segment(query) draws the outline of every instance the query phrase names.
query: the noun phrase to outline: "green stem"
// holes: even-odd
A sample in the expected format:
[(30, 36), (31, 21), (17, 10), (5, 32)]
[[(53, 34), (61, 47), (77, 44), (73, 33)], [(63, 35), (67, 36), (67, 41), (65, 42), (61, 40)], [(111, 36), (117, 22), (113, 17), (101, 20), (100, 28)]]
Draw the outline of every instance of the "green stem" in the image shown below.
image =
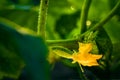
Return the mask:
[(78, 49), (78, 44), (79, 40), (75, 39), (70, 39), (72, 40), (46, 40), (47, 44), (50, 46), (56, 46), (57, 45), (66, 47), (72, 50), (74, 49)]
[[(81, 41), (81, 38), (89, 32), (95, 30), (99, 27), (103, 27), (101, 26), (103, 25), (112, 18), (115, 14), (115, 13), (118, 9), (120, 5), (120, 0), (119, 0), (115, 7), (113, 8), (107, 17), (106, 17), (97, 24), (85, 32), (81, 35), (80, 34), (80, 39), (66, 40), (56, 40), (58, 41), (54, 40), (47, 40), (47, 44), (51, 46), (58, 45), (70, 48), (70, 49), (74, 49), (74, 47), (77, 48), (74, 46), (79, 44), (77, 42)], [(73, 44), (74, 44), (74, 45), (73, 46)]]
[(41, 0), (39, 12), (38, 20), (37, 33), (39, 35), (44, 39), (45, 39), (45, 35), (46, 25), (46, 19), (47, 15), (48, 3), (49, 0)]
[(84, 73), (84, 71), (80, 63), (79, 66), (82, 72)]
[(80, 18), (80, 27), (79, 25), (80, 30), (80, 34), (84, 33), (87, 29), (86, 22), (88, 15), (88, 13), (90, 6), (92, 0), (85, 0), (83, 4), (83, 5)]
[(84, 75), (84, 71), (81, 65), (82, 64), (77, 63), (79, 64), (79, 68), (78, 68), (81, 80), (88, 80), (86, 76)]
[(120, 0), (119, 0), (117, 4), (115, 6), (110, 12), (107, 16), (94, 26), (92, 27), (80, 36), (82, 37), (88, 33), (88, 32), (96, 30), (100, 28), (101, 27), (106, 23), (114, 16), (116, 12), (120, 7)]

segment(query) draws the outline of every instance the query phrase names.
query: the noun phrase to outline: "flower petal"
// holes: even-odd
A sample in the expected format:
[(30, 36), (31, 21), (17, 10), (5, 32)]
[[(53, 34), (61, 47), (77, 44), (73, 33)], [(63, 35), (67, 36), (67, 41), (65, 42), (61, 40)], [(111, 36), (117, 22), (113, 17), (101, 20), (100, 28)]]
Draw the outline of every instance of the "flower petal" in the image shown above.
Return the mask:
[(92, 44), (90, 43), (85, 43), (87, 44), (78, 42), (79, 46), (79, 52), (84, 53), (89, 53), (92, 49)]
[(92, 61), (86, 60), (88, 61), (86, 61), (82, 60), (84, 61), (78, 61), (78, 63), (84, 66), (98, 66), (99, 65), (97, 61), (96, 60)]
[(78, 62), (80, 64), (84, 66), (98, 66), (99, 65), (97, 61), (97, 59), (103, 58), (102, 57), (102, 55), (98, 55), (89, 53), (92, 49), (92, 44), (90, 43), (86, 44), (82, 43), (79, 43), (79, 52), (74, 52), (72, 56), (73, 62), (72, 63)]
[(97, 59), (103, 58), (102, 57), (102, 55), (99, 55), (91, 54), (92, 58)]

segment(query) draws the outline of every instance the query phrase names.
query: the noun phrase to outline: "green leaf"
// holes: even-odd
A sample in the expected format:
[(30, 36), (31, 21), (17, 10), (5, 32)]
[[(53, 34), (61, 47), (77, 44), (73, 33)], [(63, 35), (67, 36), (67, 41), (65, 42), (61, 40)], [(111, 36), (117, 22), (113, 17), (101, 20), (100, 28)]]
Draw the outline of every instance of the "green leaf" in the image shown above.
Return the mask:
[(106, 31), (110, 37), (112, 41), (112, 43), (116, 43), (120, 41), (120, 36), (119, 38), (120, 30), (120, 26), (119, 28), (120, 24), (120, 22), (117, 18), (119, 17), (114, 16), (116, 17), (113, 17), (108, 23), (107, 22), (105, 26), (104, 26)]
[(4, 77), (18, 78), (20, 75), (22, 70), (25, 65), (23, 61), (20, 56), (16, 55), (14, 51), (13, 51), (11, 47), (11, 49), (7, 49), (5, 45), (0, 44), (0, 76), (2, 77), (6, 76)]
[[(108, 79), (111, 78), (107, 75), (110, 75), (110, 69), (111, 63), (111, 59), (113, 51), (113, 47), (112, 42), (108, 35), (104, 29), (105, 28), (100, 28), (98, 32), (98, 34), (96, 38), (96, 43), (98, 47), (100, 55), (101, 54), (103, 54), (103, 60), (102, 58), (103, 62), (103, 65), (105, 69), (104, 73), (107, 74), (109, 74), (104, 76)], [(101, 62), (102, 62), (102, 61), (101, 60)]]
[[(0, 54), (2, 61), (3, 62), (7, 62), (2, 65), (1, 64), (2, 69), (0, 71), (2, 71), (2, 75), (5, 76), (7, 75), (7, 77), (11, 77), (10, 74), (13, 75), (14, 78), (18, 77), (16, 73), (21, 71), (21, 68), (22, 64), (21, 60), (25, 62), (28, 75), (30, 76), (30, 79), (28, 80), (49, 80), (49, 68), (48, 61), (46, 59), (48, 51), (47, 47), (44, 41), (39, 37), (35, 35), (33, 35), (26, 33), (26, 34), (18, 32), (20, 30), (17, 30), (13, 28), (9, 25), (2, 22), (0, 22), (0, 35), (1, 33), (0, 38)], [(5, 67), (3, 70), (4, 65)]]
[(120, 68), (119, 70), (120, 66), (120, 53), (119, 55), (120, 51), (120, 42), (116, 42), (118, 43), (113, 43), (113, 49), (112, 62), (110, 67), (111, 75), (113, 76), (110, 76), (114, 79), (117, 78), (115, 79), (120, 79), (119, 73), (120, 75)]
[[(98, 0), (100, 1), (93, 0), (89, 11), (89, 18), (88, 19), (96, 21), (94, 20), (98, 20), (105, 17), (109, 11), (109, 9), (108, 0)], [(99, 4), (98, 5), (98, 3), (99, 3)]]
[(16, 44), (15, 46), (16, 40), (15, 42), (14, 37), (11, 36), (14, 36), (7, 32), (7, 31), (11, 30), (7, 28), (0, 23), (0, 35), (1, 33), (0, 38), (0, 62), (1, 62), (0, 66), (1, 64), (0, 69), (1, 74), (0, 75), (2, 75), (2, 77), (6, 76), (7, 77), (18, 78), (21, 73), (23, 66), (24, 68), (24, 63), (20, 56), (19, 56), (15, 53), (17, 53)]
[(109, 36), (103, 28), (99, 29), (96, 39), (96, 42), (99, 49), (99, 53), (107, 55), (105, 56), (108, 57), (110, 59), (113, 49), (112, 41), (111, 40)]

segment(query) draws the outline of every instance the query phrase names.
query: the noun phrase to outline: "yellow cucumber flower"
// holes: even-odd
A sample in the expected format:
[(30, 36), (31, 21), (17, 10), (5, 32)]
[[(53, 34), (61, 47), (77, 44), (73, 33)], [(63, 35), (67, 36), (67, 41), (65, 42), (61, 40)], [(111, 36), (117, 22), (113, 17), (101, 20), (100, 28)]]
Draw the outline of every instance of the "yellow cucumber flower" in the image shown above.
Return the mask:
[(84, 44), (86, 43), (79, 43), (79, 50), (78, 48), (79, 51), (78, 52), (74, 52), (72, 56), (73, 62), (72, 63), (78, 62), (80, 64), (84, 66), (98, 66), (99, 65), (97, 61), (98, 59), (102, 58), (102, 55), (91, 54), (90, 52), (92, 49), (92, 45), (93, 44), (89, 43)]
[(53, 50), (54, 53), (61, 57), (67, 58), (68, 59), (72, 59), (73, 60), (72, 63), (76, 63), (77, 62), (82, 65), (85, 66), (98, 66), (99, 65), (97, 61), (98, 59), (102, 58), (102, 55), (91, 54), (90, 52), (92, 49), (92, 44), (90, 43), (82, 43), (78, 42), (79, 46), (78, 52), (75, 52), (75, 50), (73, 54), (70, 54), (66, 52), (59, 50)]

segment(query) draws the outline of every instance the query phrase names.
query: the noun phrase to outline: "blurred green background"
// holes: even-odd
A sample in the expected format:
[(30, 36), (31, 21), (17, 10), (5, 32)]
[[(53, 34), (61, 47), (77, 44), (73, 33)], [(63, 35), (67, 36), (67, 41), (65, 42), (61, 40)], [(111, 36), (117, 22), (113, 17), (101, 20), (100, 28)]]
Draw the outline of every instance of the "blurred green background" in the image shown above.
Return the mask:
[[(49, 8), (48, 8), (46, 32), (47, 34), (47, 39), (60, 39), (73, 38), (73, 37), (77, 31), (76, 28), (79, 24), (80, 14), (82, 5), (84, 0), (50, 0), (49, 3)], [(1, 0), (0, 3), (0, 17), (1, 17), (14, 22), (23, 27), (26, 27), (31, 29), (35, 31), (37, 31), (37, 22), (39, 5), (40, 1), (38, 0)], [(97, 1), (93, 0), (90, 8), (88, 20), (89, 21), (93, 24), (97, 23), (100, 19), (104, 18), (114, 6), (116, 4), (117, 0), (103, 0)], [(119, 33), (120, 27), (119, 29), (120, 24), (119, 23), (119, 19), (120, 11), (118, 11), (115, 17), (111, 20), (105, 25), (104, 26), (105, 30), (107, 31), (111, 38), (113, 42), (115, 42), (119, 41)]]
[[(75, 36), (78, 32), (77, 28), (80, 24), (80, 17), (82, 5), (84, 0), (49, 0), (48, 12), (47, 15), (46, 28), (46, 32), (47, 40), (53, 40), (66, 39), (70, 39), (75, 37)], [(40, 0), (0, 0), (0, 22), (1, 24), (5, 24), (8, 26), (13, 26), (8, 24), (10, 23), (8, 22), (16, 23), (18, 26), (30, 29), (36, 32), (37, 30), (38, 12), (39, 8)], [(115, 74), (120, 71), (119, 69), (120, 65), (120, 61), (118, 60), (120, 56), (120, 35), (120, 8), (116, 13), (116, 15), (108, 22), (103, 26), (113, 43), (114, 50), (113, 54), (116, 59), (114, 62), (114, 63), (118, 62), (117, 66), (113, 67), (112, 69)], [(90, 22), (90, 25), (94, 25), (107, 15), (113, 7), (114, 7), (118, 0), (92, 0), (92, 4), (91, 4), (89, 13), (88, 18), (88, 22)], [(2, 38), (0, 36), (0, 38), (2, 42)], [(9, 40), (8, 42), (10, 42)], [(41, 42), (41, 39), (40, 40)]]

